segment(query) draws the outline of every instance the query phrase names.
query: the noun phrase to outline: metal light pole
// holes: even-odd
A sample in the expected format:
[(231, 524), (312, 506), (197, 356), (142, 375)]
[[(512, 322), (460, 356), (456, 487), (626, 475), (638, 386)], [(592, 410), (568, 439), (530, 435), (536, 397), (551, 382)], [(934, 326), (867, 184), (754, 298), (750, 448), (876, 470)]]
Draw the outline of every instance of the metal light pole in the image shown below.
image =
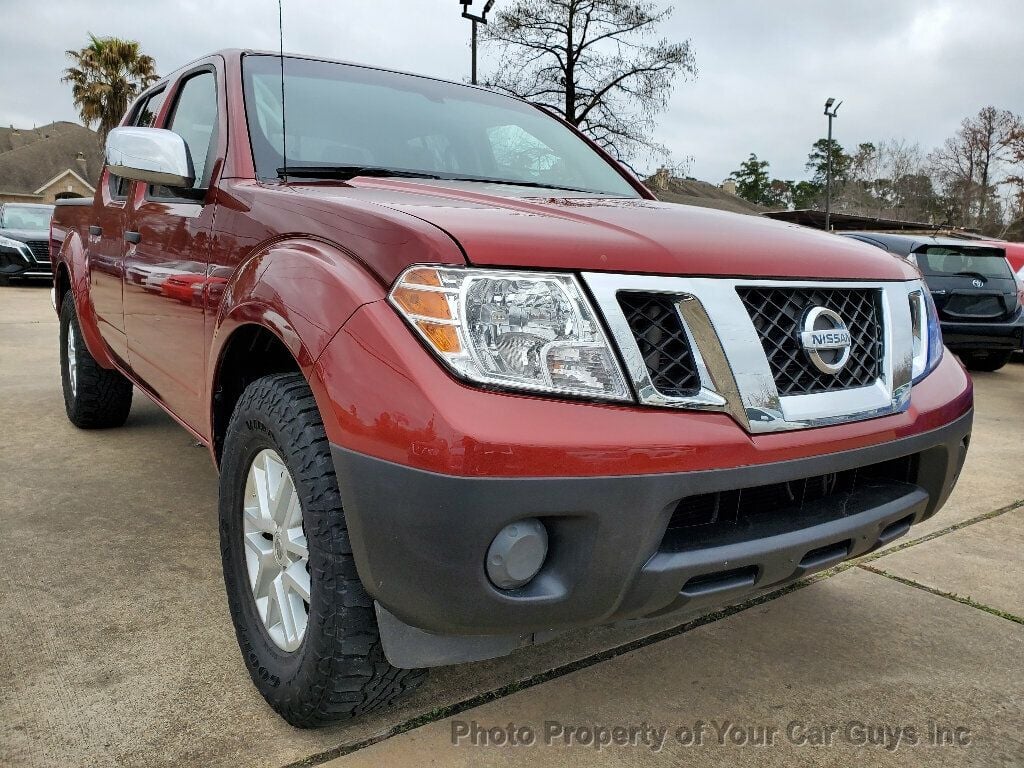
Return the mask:
[(471, 69), (471, 81), (473, 85), (477, 84), (477, 65), (478, 33), (477, 24), (487, 24), (486, 16), (493, 6), (496, 0), (488, 0), (479, 16), (473, 14), (469, 12), (469, 7), (473, 4), (474, 0), (460, 0), (460, 3), (463, 7), (462, 16), (472, 21), (471, 43), (471, 54), (472, 58)]
[(833, 118), (836, 118), (838, 110), (842, 103), (835, 104), (835, 100), (832, 96), (825, 101), (825, 109), (824, 113), (828, 118), (827, 160), (826, 173), (826, 197), (825, 220), (825, 231), (830, 231), (831, 205), (832, 183), (832, 126)]

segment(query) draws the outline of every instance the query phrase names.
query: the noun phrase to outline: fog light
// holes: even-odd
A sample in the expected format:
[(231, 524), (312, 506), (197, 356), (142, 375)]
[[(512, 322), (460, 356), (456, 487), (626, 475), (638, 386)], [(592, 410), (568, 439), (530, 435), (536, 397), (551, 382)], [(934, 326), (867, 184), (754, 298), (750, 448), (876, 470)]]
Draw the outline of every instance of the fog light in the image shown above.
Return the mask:
[(540, 521), (534, 518), (528, 518), (511, 524), (502, 529), (492, 542), (487, 553), (486, 566), (488, 576), (494, 585), (500, 589), (509, 590), (523, 586), (536, 576), (543, 564), (548, 551), (548, 538), (546, 529)]

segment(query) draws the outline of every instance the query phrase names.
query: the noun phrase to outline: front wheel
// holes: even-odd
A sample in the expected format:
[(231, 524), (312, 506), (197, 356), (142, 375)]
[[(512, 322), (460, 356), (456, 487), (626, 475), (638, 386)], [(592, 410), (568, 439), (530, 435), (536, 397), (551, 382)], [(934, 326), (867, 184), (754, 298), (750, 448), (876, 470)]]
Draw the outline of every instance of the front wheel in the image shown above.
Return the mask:
[(89, 351), (82, 336), (72, 293), (68, 291), (63, 298), (60, 314), (60, 360), (63, 394), (68, 419), (76, 426), (83, 429), (96, 429), (122, 426), (127, 419), (131, 406), (133, 390), (132, 383), (117, 371), (101, 367)]
[(993, 372), (999, 370), (1008, 364), (1013, 354), (1013, 351), (991, 351), (993, 352), (973, 353), (965, 353), (961, 356), (964, 363), (967, 368), (973, 371), (986, 372)]
[(220, 480), (220, 527), (222, 558), (229, 606), (240, 647), (252, 680), (269, 704), (292, 725), (304, 727), (324, 726), (386, 706), (424, 679), (425, 671), (394, 668), (383, 655), (373, 603), (356, 572), (329, 445), (311, 390), (300, 374), (281, 374), (258, 379), (243, 392), (230, 421), (224, 443)]

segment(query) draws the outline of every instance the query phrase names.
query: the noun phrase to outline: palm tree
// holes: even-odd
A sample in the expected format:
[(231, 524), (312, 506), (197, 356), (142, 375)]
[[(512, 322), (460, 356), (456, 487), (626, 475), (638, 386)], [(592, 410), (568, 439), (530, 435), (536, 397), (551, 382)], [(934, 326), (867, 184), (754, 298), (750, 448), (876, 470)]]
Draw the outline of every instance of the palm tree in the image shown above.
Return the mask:
[(86, 127), (98, 122), (99, 137), (102, 144), (111, 129), (117, 126), (130, 104), (141, 91), (158, 79), (153, 58), (140, 52), (139, 42), (110, 37), (99, 38), (89, 33), (90, 44), (80, 50), (69, 50), (65, 53), (75, 64), (64, 71), (62, 82), (71, 82), (73, 100)]

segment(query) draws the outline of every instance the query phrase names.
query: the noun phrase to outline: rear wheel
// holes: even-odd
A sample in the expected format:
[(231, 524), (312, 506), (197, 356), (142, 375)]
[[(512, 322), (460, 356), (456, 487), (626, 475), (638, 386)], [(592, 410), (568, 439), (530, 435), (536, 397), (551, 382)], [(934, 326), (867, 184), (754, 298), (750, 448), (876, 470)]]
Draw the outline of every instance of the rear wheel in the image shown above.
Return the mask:
[(60, 359), (63, 394), (67, 416), (75, 426), (85, 429), (109, 428), (123, 425), (130, 412), (133, 390), (132, 385), (120, 372), (101, 367), (89, 351), (82, 336), (71, 291), (65, 294), (61, 305), (60, 320)]
[(280, 374), (259, 379), (246, 389), (235, 408), (225, 436), (220, 479), (220, 524), (222, 557), (229, 606), (243, 656), (254, 683), (271, 706), (292, 725), (303, 727), (323, 726), (382, 708), (425, 678), (425, 671), (394, 668), (383, 655), (373, 604), (356, 571), (328, 441), (311, 391), (300, 374)]
[(968, 369), (981, 372), (994, 372), (1004, 367), (1010, 360), (1013, 354), (1013, 350), (1009, 351), (973, 352), (961, 354), (961, 358)]

